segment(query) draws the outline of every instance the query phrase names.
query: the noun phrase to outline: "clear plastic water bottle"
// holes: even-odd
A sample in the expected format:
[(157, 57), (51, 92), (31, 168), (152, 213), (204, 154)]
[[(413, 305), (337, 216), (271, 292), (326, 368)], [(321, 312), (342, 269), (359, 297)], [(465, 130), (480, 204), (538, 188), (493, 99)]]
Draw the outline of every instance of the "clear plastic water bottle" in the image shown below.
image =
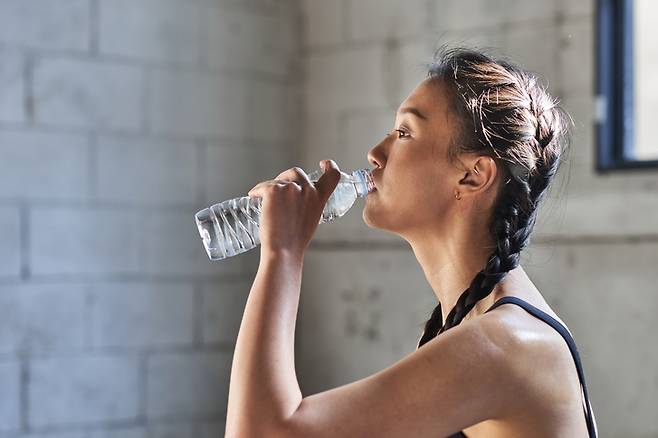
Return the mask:
[[(206, 251), (211, 260), (221, 260), (247, 251), (260, 244), (259, 231), (262, 197), (255, 197), (245, 196), (228, 200), (211, 206), (196, 213), (195, 220)], [(366, 196), (375, 189), (371, 169), (358, 169), (349, 174), (341, 171), (341, 177), (335, 189), (328, 200), (320, 218), (319, 224), (326, 223), (344, 215), (352, 206), (357, 198)], [(315, 182), (324, 174), (320, 169), (308, 174), (310, 181)]]

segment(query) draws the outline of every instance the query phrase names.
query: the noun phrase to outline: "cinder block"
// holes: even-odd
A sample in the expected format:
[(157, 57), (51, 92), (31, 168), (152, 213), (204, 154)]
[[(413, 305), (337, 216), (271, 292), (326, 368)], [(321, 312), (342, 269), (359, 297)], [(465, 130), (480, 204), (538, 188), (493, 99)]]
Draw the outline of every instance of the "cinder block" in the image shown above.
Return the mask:
[(597, 3), (593, 0), (574, 1), (568, 0), (557, 0), (557, 4), (556, 7), (560, 14), (562, 14), (568, 17), (574, 17), (593, 16), (596, 9), (595, 4)]
[[(555, 18), (557, 7), (556, 0), (533, 0), (529, 1), (501, 0), (494, 2), (483, 0), (430, 0), (433, 13), (432, 23), (435, 28), (441, 30), (457, 30), (491, 28), (542, 21), (549, 22)], [(468, 11), (466, 16), (464, 11)]]
[(431, 62), (433, 53), (436, 48), (432, 39), (424, 36), (419, 38), (400, 43), (398, 46), (388, 49), (388, 59), (397, 59), (400, 61), (393, 61), (397, 69), (396, 75), (400, 77), (397, 88), (392, 86), (388, 97), (389, 106), (393, 106), (393, 114), (406, 98), (420, 82), (427, 78), (427, 64)]
[(203, 2), (204, 11), (208, 64), (213, 68), (235, 73), (247, 73), (258, 72), (285, 78), (296, 70), (296, 55), (299, 43), (299, 27), (292, 14), (264, 14), (258, 11), (251, 11), (244, 8), (228, 8), (218, 2)]
[(310, 251), (306, 255), (303, 277), (298, 326), (298, 356), (301, 360), (299, 370), (300, 383), (310, 394), (335, 387), (367, 376), (392, 364), (406, 355), (414, 351), (427, 319), (437, 303), (436, 298), (411, 250), (366, 250), (354, 251), (338, 250), (334, 251)]
[(141, 59), (193, 64), (198, 62), (200, 54), (200, 21), (197, 3), (174, 0), (149, 0), (137, 2), (126, 0), (116, 0), (112, 1), (101, 1), (99, 12), (100, 19), (99, 30), (100, 51), (105, 54), (125, 56)]
[(381, 65), (385, 65), (385, 49), (380, 46), (370, 46), (359, 48), (350, 48), (336, 52), (324, 53), (310, 53), (304, 60), (306, 73), (305, 92), (305, 103), (307, 110), (312, 113), (324, 113), (352, 109), (369, 109), (385, 107), (388, 103), (386, 99), (389, 84), (386, 83), (386, 71)]
[(44, 49), (88, 50), (90, 37), (90, 0), (65, 0), (54, 2), (46, 0), (24, 0), (20, 1), (4, 0), (0, 2), (0, 42), (9, 45), (16, 45)]
[[(345, 152), (342, 144), (348, 140), (341, 130), (344, 126), (343, 120), (347, 117), (351, 117), (351, 112), (344, 116), (337, 112), (312, 114), (308, 113), (304, 115), (304, 123), (302, 129), (303, 136), (302, 141), (304, 147), (300, 148), (300, 155), (299, 159), (302, 169), (316, 169), (320, 160), (328, 158), (334, 159), (342, 170), (345, 159)], [(363, 130), (370, 131), (370, 128)]]
[(160, 423), (152, 424), (149, 428), (148, 438), (197, 438), (195, 431), (195, 425), (189, 422), (182, 423), (174, 422), (176, 423), (167, 422), (165, 423)]
[[(595, 171), (595, 165), (594, 122), (594, 95), (583, 96), (579, 93), (560, 96), (560, 104), (573, 120), (574, 125), (571, 134), (571, 146), (563, 151), (563, 161), (557, 174), (565, 179), (559, 186), (555, 182), (555, 193), (566, 190), (570, 191), (574, 190), (578, 192), (617, 190), (610, 186), (619, 186), (616, 179), (599, 178)], [(638, 176), (634, 175), (631, 179)]]
[(351, 41), (369, 41), (388, 40), (422, 34), (430, 26), (427, 0), (409, 0), (402, 2), (395, 0), (347, 0), (347, 12), (345, 16), (347, 20), (348, 34)]
[(83, 135), (2, 130), (0, 134), (0, 154), (3, 158), (0, 162), (0, 173), (4, 181), (0, 188), (0, 197), (16, 198), (57, 199), (84, 199), (89, 197), (89, 151), (87, 138)]
[(293, 86), (274, 82), (254, 81), (249, 88), (250, 110), (250, 128), (247, 134), (248, 138), (271, 143), (277, 142), (290, 144), (294, 143), (294, 133), (300, 129), (300, 125), (294, 116), (297, 103), (297, 89)]
[(29, 369), (30, 380), (28, 390), (29, 403), (28, 422), (31, 428), (39, 428), (49, 426), (61, 426), (73, 423), (86, 423), (118, 421), (135, 421), (139, 411), (138, 395), (139, 379), (139, 364), (137, 358), (128, 356), (119, 357), (105, 356), (80, 357), (34, 359), (30, 362)]
[(68, 432), (59, 432), (51, 433), (53, 432), (37, 433), (32, 433), (28, 435), (20, 435), (21, 437), (34, 438), (88, 438), (84, 431), (70, 431)]
[(231, 8), (247, 10), (254, 13), (274, 15), (291, 15), (296, 12), (297, 4), (297, 0), (222, 0), (221, 4)]
[(207, 202), (215, 203), (236, 197), (247, 196), (248, 191), (259, 182), (275, 178), (278, 174), (298, 164), (293, 159), (294, 151), (277, 145), (265, 145), (256, 147), (248, 146), (236, 146), (212, 145), (208, 148), (205, 163), (205, 180), (204, 189)]
[(204, 171), (204, 188), (205, 196), (204, 203), (213, 204), (237, 197), (246, 196), (248, 191), (260, 180), (269, 179), (264, 175), (257, 172), (257, 163), (261, 160), (253, 147), (240, 144), (223, 144), (221, 145), (211, 145), (207, 148), (205, 157), (203, 161)]
[(509, 9), (505, 10), (501, 8), (502, 12), (507, 14), (504, 15), (506, 24), (520, 24), (541, 21), (554, 21), (557, 13), (559, 0), (533, 0), (527, 1), (509, 0)]
[(18, 51), (14, 50), (0, 49), (0, 56), (2, 60), (0, 64), (0, 121), (9, 122), (23, 122), (26, 120), (25, 89), (23, 76), (24, 68), (24, 60), (22, 55)]
[(253, 281), (223, 281), (219, 283), (203, 285), (203, 307), (202, 311), (203, 325), (202, 335), (204, 343), (235, 343), (239, 330), (246, 303)]
[[(585, 237), (608, 236), (643, 236), (655, 233), (655, 219), (658, 215), (658, 205), (654, 202), (647, 202), (650, 191), (630, 192), (618, 187), (613, 191), (592, 191), (582, 190), (574, 188), (567, 192), (562, 192), (562, 198), (551, 199), (551, 204), (544, 205), (540, 224), (535, 231), (535, 235), (552, 236), (574, 236)], [(649, 180), (645, 179), (645, 184), (650, 184)], [(636, 181), (637, 186), (642, 184)]]
[(567, 93), (571, 95), (589, 96), (594, 94), (595, 54), (593, 20), (587, 17), (576, 21), (568, 21), (560, 26), (558, 37), (553, 39), (559, 39), (559, 77), (554, 80), (562, 93)]
[(173, 418), (194, 416), (225, 415), (228, 397), (228, 388), (232, 355), (228, 352), (196, 352), (183, 354), (179, 353), (161, 354), (155, 354), (149, 357), (147, 373), (147, 418), (152, 419), (165, 417)]
[(225, 77), (220, 75), (189, 72), (178, 72), (154, 70), (149, 83), (149, 119), (151, 129), (156, 132), (199, 137), (209, 137), (226, 136), (230, 138), (241, 138), (246, 134), (246, 121), (251, 119), (247, 113), (247, 93), (246, 84), (242, 79)]
[(304, 21), (303, 26), (303, 37), (304, 45), (309, 48), (313, 48), (321, 46), (326, 46), (337, 45), (343, 42), (345, 31), (343, 1), (303, 0), (301, 5)]
[(225, 420), (203, 423), (199, 426), (200, 430), (199, 435), (200, 438), (214, 438), (224, 436), (226, 427), (225, 426)]
[(92, 286), (91, 336), (93, 347), (155, 347), (192, 344), (194, 335), (194, 311), (195, 301), (193, 288), (190, 284), (140, 283), (110, 283)]
[(0, 307), (5, 315), (0, 321), (0, 354), (8, 354), (20, 351), (27, 352), (47, 352), (65, 349), (80, 349), (84, 347), (86, 310), (85, 305), (85, 290), (83, 286), (67, 284), (56, 285), (34, 284), (0, 285)]
[[(486, 27), (495, 27), (499, 26), (506, 21), (507, 17), (514, 14), (514, 9), (510, 7), (513, 0), (505, 0), (493, 2), (485, 0), (430, 0), (430, 10), (433, 11), (432, 20), (433, 27), (440, 30), (480, 29)], [(516, 5), (521, 2), (515, 2)], [(533, 4), (538, 3), (533, 1)]]
[(216, 275), (239, 274), (250, 270), (258, 256), (258, 249), (253, 249), (251, 254), (244, 253), (219, 261), (211, 261), (208, 257), (197, 229), (194, 217), (195, 211), (190, 210), (186, 212), (170, 211), (148, 212), (143, 222), (141, 233), (145, 248), (145, 252), (143, 260), (146, 272), (150, 274), (173, 275)]
[(34, 74), (34, 104), (35, 118), (38, 123), (68, 127), (91, 128), (127, 131), (135, 131), (141, 128), (142, 120), (142, 91), (143, 74), (138, 67), (86, 60), (76, 60), (60, 58), (44, 58), (35, 63)]
[(556, 36), (558, 29), (554, 23), (504, 28), (502, 32), (503, 52), (515, 63), (525, 69), (538, 75), (545, 84), (552, 84), (560, 79), (558, 67), (559, 55), (558, 40)]
[(441, 45), (446, 44), (450, 47), (458, 46), (459, 47), (466, 47), (480, 49), (484, 50), (495, 58), (500, 57), (504, 46), (503, 33), (506, 28), (504, 25), (502, 28), (492, 28), (472, 29), (454, 30), (445, 32), (438, 30), (432, 33), (428, 38), (430, 45), (430, 53), (434, 53)]
[(113, 427), (100, 430), (94, 430), (90, 431), (88, 435), (85, 435), (89, 438), (151, 438), (148, 434), (146, 428), (142, 427)]
[(31, 272), (35, 275), (62, 274), (108, 274), (140, 272), (141, 262), (140, 252), (139, 215), (135, 212), (104, 208), (35, 207), (30, 212), (29, 224), (30, 260)]
[(21, 272), (21, 231), (20, 216), (18, 208), (10, 207), (0, 207), (0, 278), (5, 277), (18, 277)]
[(20, 383), (21, 379), (20, 374), (20, 363), (12, 361), (2, 361), (0, 364), (0, 386), (4, 395), (0, 399), (0, 433), (17, 431), (20, 427), (20, 414), (21, 404)]
[(196, 201), (197, 155), (197, 148), (195, 144), (182, 142), (176, 143), (143, 139), (139, 140), (109, 137), (102, 137), (98, 143), (98, 196), (105, 200), (133, 201), (151, 203), (192, 203)]

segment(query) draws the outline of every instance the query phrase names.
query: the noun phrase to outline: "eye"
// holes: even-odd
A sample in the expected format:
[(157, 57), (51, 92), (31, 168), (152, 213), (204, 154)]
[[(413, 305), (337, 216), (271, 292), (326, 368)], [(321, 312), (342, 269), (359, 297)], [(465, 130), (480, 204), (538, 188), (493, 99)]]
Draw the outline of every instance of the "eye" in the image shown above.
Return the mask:
[[(409, 135), (406, 131), (398, 129), (396, 129), (394, 130), (401, 134), (405, 134)], [(398, 136), (398, 138), (406, 138), (408, 137), (404, 137)]]
[[(399, 129), (395, 129), (392, 131), (397, 132), (400, 134), (407, 134), (408, 137), (409, 135), (409, 133), (403, 130)], [(409, 138), (407, 137), (403, 137), (399, 136), (396, 138)], [(392, 134), (388, 133), (385, 135), (388, 136)]]

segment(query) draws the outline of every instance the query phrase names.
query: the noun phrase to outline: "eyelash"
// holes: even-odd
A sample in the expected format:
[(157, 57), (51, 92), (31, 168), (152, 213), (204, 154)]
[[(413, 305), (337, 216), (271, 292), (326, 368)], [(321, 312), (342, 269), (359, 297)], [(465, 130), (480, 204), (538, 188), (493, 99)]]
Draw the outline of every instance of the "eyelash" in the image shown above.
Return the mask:
[[(409, 133), (403, 130), (398, 129), (394, 129), (394, 131), (404, 134), (410, 135), (409, 134)], [(398, 138), (409, 138), (407, 137), (399, 137), (398, 135)], [(388, 133), (387, 135), (389, 135)]]

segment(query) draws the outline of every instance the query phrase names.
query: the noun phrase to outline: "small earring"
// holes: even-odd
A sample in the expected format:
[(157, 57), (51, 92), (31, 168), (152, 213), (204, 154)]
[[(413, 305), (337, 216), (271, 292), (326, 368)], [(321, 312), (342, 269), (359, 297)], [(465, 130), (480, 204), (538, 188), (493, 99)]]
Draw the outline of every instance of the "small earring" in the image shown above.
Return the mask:
[(461, 195), (460, 193), (456, 191), (455, 193), (455, 197), (458, 201), (459, 200), (461, 199)]
[(477, 167), (474, 167), (474, 173), (479, 175), (479, 170), (478, 172)]

